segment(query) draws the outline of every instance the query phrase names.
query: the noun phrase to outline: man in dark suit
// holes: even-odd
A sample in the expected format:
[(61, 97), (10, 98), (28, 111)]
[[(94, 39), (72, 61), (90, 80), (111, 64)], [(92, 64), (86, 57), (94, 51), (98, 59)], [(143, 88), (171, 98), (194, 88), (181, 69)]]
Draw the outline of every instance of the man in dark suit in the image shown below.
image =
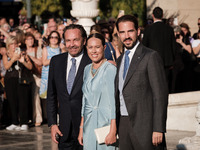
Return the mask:
[(166, 81), (162, 59), (157, 52), (146, 47), (141, 44), (138, 39), (140, 32), (137, 19), (133, 16), (129, 15), (126, 15), (121, 17), (117, 20), (116, 25), (118, 32), (119, 37), (125, 47), (124, 52), (117, 60), (117, 72), (115, 86), (116, 84), (116, 107), (119, 137), (119, 144), (120, 150), (153, 150), (154, 148), (159, 149), (164, 149), (166, 142), (165, 144), (164, 134), (166, 131), (167, 106), (168, 104), (168, 93)]
[[(65, 44), (68, 52), (56, 56), (52, 58), (50, 64), (48, 85), (47, 98), (47, 108), (48, 124), (51, 129), (51, 134), (53, 141), (57, 143), (60, 150), (79, 150), (83, 148), (78, 142), (77, 137), (78, 139), (79, 128), (81, 117), (82, 95), (83, 73), (85, 66), (91, 62), (86, 52), (83, 48), (87, 37), (86, 33), (84, 29), (81, 25), (76, 25), (72, 24), (65, 28), (64, 33)], [(57, 112), (59, 115), (59, 127), (57, 124)], [(59, 137), (59, 139), (56, 138), (57, 134)]]
[(170, 82), (171, 75), (170, 77), (173, 64), (175, 58), (176, 46), (176, 42), (173, 29), (168, 25), (163, 22), (162, 23), (163, 14), (163, 10), (159, 7), (155, 7), (157, 8), (154, 8), (152, 16), (154, 21), (154, 23), (146, 28), (144, 32), (144, 36), (142, 40), (142, 43), (147, 47), (157, 51), (160, 55), (164, 63), (165, 71), (166, 76), (168, 81), (169, 86), (171, 86), (171, 80)]

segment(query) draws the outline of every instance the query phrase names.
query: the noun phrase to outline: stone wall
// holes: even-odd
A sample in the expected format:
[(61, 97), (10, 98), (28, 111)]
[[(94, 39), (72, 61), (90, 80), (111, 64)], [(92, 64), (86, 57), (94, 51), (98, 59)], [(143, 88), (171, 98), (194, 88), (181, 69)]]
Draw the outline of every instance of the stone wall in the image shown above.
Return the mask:
[(196, 131), (196, 129), (198, 125), (197, 119), (195, 117), (197, 110), (198, 103), (200, 102), (200, 91), (195, 91), (197, 92), (188, 92), (184, 93), (170, 94), (169, 97), (168, 111), (167, 122), (167, 129), (170, 130), (193, 131)]
[(200, 16), (200, 0), (146, 0), (147, 8), (148, 8), (147, 15), (147, 16), (152, 14), (153, 7), (154, 8), (158, 6), (161, 7), (164, 11), (164, 17), (167, 18), (173, 15), (176, 15), (178, 20), (178, 24), (182, 23), (183, 22), (187, 23), (190, 27), (190, 30), (192, 34), (198, 31), (197, 21)]

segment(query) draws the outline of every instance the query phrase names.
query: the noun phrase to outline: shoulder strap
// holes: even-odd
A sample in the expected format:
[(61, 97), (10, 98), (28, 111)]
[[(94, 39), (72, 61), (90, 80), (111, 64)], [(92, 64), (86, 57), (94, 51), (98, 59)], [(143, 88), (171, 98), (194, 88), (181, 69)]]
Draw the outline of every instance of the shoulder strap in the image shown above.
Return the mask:
[(114, 56), (113, 51), (110, 45), (110, 42), (108, 42), (108, 46), (109, 46), (112, 57), (114, 62), (115, 62), (115, 60)]

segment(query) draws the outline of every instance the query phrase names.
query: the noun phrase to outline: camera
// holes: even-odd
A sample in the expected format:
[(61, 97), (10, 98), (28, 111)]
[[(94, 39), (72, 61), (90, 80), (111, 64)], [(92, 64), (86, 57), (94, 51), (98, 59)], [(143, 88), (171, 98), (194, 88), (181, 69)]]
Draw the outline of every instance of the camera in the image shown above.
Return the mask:
[(15, 49), (15, 53), (20, 54), (21, 50), (20, 47), (16, 47)]
[(176, 34), (176, 39), (179, 39), (180, 38), (180, 34)]

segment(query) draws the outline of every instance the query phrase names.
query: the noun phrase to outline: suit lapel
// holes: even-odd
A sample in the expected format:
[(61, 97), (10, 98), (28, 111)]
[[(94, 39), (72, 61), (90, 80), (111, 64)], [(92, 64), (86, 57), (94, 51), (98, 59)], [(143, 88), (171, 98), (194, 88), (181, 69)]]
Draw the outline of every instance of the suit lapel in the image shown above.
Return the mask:
[(144, 55), (143, 51), (142, 53), (142, 47), (144, 47), (140, 44), (139, 44), (136, 50), (134, 55), (133, 56), (128, 70), (126, 78), (124, 84), (124, 88), (134, 73), (137, 68), (137, 67), (139, 63), (142, 59), (142, 58)]
[(62, 81), (63, 81), (66, 92), (68, 93), (67, 88), (67, 83), (66, 78), (67, 72), (67, 68), (68, 60), (67, 62), (68, 58), (68, 53), (66, 53), (66, 54), (63, 61), (62, 70), (61, 68), (62, 74)]
[(118, 90), (119, 82), (119, 72), (121, 64), (122, 59), (124, 55), (124, 52), (117, 60), (117, 68), (116, 81), (116, 87), (115, 85), (116, 89), (117, 90)]

